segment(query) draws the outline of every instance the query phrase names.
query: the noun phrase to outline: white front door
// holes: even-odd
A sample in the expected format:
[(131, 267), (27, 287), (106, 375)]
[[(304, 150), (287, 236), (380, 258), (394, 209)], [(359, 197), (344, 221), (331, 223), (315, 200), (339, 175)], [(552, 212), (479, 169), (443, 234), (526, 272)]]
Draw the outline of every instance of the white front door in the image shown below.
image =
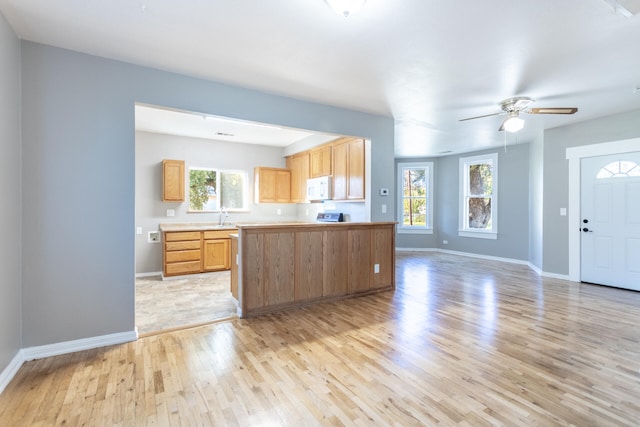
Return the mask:
[(581, 281), (636, 290), (640, 290), (640, 152), (583, 158), (581, 164)]

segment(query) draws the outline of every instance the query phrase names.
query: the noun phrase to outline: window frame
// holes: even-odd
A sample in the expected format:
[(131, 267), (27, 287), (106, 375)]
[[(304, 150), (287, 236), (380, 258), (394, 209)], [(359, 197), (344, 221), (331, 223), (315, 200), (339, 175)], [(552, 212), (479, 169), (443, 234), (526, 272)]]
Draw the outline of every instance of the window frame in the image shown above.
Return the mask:
[(222, 169), (213, 167), (201, 166), (189, 166), (187, 174), (187, 188), (189, 189), (191, 184), (190, 179), (190, 174), (191, 170), (201, 170), (214, 171), (216, 174), (216, 184), (218, 188), (216, 188), (220, 198), (218, 204), (217, 209), (213, 210), (195, 210), (191, 209), (190, 191), (189, 190), (187, 200), (188, 206), (187, 213), (191, 213), (195, 214), (202, 213), (217, 213), (222, 211), (223, 206), (221, 205), (222, 195), (224, 191), (222, 188), (222, 174), (238, 174), (243, 176), (243, 181), (242, 185), (243, 189), (243, 207), (239, 208), (232, 208), (224, 207), (226, 212), (249, 212), (249, 182), (248, 184), (249, 176), (247, 170), (229, 169)]
[[(399, 162), (397, 165), (397, 211), (399, 216), (397, 230), (398, 233), (414, 234), (433, 234), (434, 188), (433, 180), (434, 172), (434, 162)], [(425, 198), (426, 200), (426, 222), (425, 226), (409, 225), (404, 225), (404, 171), (407, 169), (426, 169), (427, 185)]]
[[(491, 153), (466, 157), (460, 157), (459, 162), (459, 223), (458, 236), (465, 237), (488, 239), (497, 239), (498, 231), (498, 153)], [(491, 207), (491, 229), (477, 229), (469, 228), (468, 223), (468, 198), (471, 196), (468, 194), (469, 186), (469, 170), (470, 166), (486, 163), (492, 163), (492, 180)]]

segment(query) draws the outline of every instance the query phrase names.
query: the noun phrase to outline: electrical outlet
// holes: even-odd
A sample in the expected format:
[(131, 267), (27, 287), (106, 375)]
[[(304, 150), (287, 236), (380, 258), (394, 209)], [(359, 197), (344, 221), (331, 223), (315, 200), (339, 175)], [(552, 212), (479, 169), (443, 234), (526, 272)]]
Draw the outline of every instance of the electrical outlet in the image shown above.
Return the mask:
[(374, 264), (374, 272), (375, 274), (380, 273), (380, 265), (378, 264)]
[(276, 213), (278, 214), (276, 215), (281, 215), (282, 212), (281, 209), (277, 209)]
[(567, 209), (565, 208), (560, 208), (560, 215), (562, 216), (566, 216), (567, 214)]
[(166, 212), (166, 216), (169, 217), (174, 217), (175, 215), (175, 210), (173, 209), (167, 209)]
[(385, 214), (386, 212), (387, 214), (387, 206), (386, 204), (382, 204), (381, 207), (381, 213)]
[(443, 244), (446, 245), (448, 244), (448, 240), (443, 240)]

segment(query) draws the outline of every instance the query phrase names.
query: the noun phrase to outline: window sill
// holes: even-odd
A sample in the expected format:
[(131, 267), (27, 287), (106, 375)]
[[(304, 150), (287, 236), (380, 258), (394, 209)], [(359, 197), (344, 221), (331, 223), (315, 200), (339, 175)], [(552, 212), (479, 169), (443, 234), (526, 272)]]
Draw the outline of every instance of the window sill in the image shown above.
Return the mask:
[(400, 234), (433, 234), (433, 229), (423, 228), (417, 228), (401, 227), (399, 226), (396, 231)]
[(460, 237), (467, 237), (485, 239), (493, 239), (493, 240), (497, 239), (497, 232), (475, 231), (463, 230), (459, 230), (458, 235)]

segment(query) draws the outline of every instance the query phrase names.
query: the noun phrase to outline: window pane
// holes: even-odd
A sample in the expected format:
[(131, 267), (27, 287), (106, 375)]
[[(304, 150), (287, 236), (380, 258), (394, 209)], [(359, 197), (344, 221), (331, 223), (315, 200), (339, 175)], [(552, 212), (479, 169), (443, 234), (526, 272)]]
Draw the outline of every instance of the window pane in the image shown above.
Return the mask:
[(420, 169), (412, 169), (408, 168), (404, 170), (404, 183), (403, 187), (404, 191), (404, 196), (409, 197), (422, 196), (426, 196), (426, 170), (422, 168)]
[(483, 163), (481, 164), (474, 164), (469, 166), (469, 194), (474, 196), (487, 195), (492, 195), (492, 163)]
[(189, 209), (193, 211), (202, 211), (217, 210), (217, 203), (218, 199), (217, 192), (217, 174), (215, 170), (197, 169), (190, 169), (189, 174), (190, 195), (189, 198)]
[(245, 187), (244, 183), (245, 179), (245, 174), (237, 172), (221, 172), (221, 196), (222, 202), (221, 206), (227, 209), (244, 209), (245, 193)]
[(491, 198), (484, 198), (470, 197), (468, 200), (468, 227), (471, 229), (491, 229)]

